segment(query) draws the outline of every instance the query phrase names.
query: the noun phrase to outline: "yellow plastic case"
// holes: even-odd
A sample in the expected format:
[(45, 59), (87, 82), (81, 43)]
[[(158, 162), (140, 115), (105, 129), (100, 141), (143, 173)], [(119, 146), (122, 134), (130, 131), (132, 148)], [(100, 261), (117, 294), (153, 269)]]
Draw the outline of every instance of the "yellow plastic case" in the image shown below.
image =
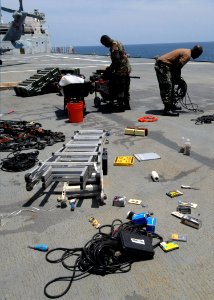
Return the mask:
[(173, 242), (162, 242), (161, 244), (160, 242), (160, 247), (161, 247), (163, 251), (168, 252), (179, 248), (179, 245)]
[(172, 198), (182, 195), (184, 194), (178, 190), (175, 191), (170, 191), (166, 193), (166, 195)]
[(134, 162), (134, 156), (117, 156), (114, 162), (114, 166), (133, 166)]

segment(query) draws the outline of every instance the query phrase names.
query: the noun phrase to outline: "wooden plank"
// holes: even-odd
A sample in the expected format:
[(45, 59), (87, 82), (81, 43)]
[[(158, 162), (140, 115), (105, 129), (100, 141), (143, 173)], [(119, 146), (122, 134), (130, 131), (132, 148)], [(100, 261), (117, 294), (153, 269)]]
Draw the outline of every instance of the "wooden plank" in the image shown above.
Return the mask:
[(16, 87), (20, 82), (1, 82), (0, 85), (0, 89), (7, 89)]

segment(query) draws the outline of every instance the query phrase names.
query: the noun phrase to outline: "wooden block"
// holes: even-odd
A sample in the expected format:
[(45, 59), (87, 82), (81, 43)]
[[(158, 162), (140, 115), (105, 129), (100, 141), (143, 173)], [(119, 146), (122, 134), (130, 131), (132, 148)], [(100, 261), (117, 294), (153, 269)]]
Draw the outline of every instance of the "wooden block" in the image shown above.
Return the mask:
[(7, 89), (16, 87), (19, 83), (20, 82), (1, 82), (0, 85), (0, 89)]

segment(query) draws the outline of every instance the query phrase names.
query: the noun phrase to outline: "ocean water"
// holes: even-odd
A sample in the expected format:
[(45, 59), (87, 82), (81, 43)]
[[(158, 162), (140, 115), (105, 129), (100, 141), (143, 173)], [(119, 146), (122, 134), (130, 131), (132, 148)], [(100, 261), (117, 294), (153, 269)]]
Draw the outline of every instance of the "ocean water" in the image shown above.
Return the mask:
[[(197, 42), (174, 43), (152, 44), (144, 44), (128, 45), (124, 45), (125, 49), (127, 53), (130, 57), (150, 58), (154, 58), (155, 56), (160, 55), (159, 56), (163, 54), (179, 48), (191, 48), (195, 45), (198, 44), (202, 45), (204, 50), (202, 55), (196, 60), (199, 61), (203, 61), (214, 62), (214, 41), (212, 42)], [(105, 56), (109, 54), (109, 52), (107, 48), (101, 45), (102, 46), (74, 46), (74, 50), (76, 54), (91, 55), (95, 54), (98, 55)]]

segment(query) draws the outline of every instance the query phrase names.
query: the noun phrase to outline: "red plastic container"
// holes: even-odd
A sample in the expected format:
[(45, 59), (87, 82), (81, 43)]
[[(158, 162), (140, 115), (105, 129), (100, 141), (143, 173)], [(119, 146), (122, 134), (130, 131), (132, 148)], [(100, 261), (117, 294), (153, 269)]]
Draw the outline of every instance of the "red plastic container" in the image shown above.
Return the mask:
[(68, 102), (67, 104), (67, 108), (69, 120), (72, 123), (79, 123), (83, 121), (83, 101), (79, 101), (77, 102)]

